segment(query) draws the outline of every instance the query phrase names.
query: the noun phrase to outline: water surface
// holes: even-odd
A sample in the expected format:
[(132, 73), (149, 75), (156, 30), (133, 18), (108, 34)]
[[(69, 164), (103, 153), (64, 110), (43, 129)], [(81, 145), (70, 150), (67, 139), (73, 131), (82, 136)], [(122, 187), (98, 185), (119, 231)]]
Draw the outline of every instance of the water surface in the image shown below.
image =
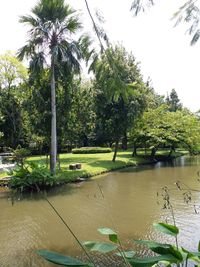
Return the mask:
[[(164, 240), (164, 236), (155, 232), (152, 226), (153, 222), (157, 221), (166, 221), (171, 222), (171, 216), (169, 211), (162, 209), (162, 202), (160, 197), (157, 197), (157, 191), (160, 194), (162, 187), (167, 186), (171, 189), (170, 194), (172, 203), (175, 209), (176, 221), (181, 230), (180, 239), (181, 244), (190, 249), (196, 249), (200, 235), (200, 214), (195, 214), (193, 205), (196, 205), (196, 209), (200, 211), (199, 207), (200, 203), (200, 192), (193, 193), (191, 205), (184, 204), (182, 192), (176, 189), (175, 182), (179, 180), (191, 188), (200, 189), (197, 172), (200, 171), (200, 157), (195, 157), (191, 158), (187, 157), (183, 157), (171, 163), (161, 163), (135, 168), (131, 168), (101, 176), (97, 179), (78, 184), (68, 185), (55, 189), (48, 193), (48, 198), (71, 228), (80, 240), (103, 240), (96, 230), (101, 227), (111, 227), (119, 233), (122, 242), (126, 247), (136, 249), (142, 254), (148, 254), (147, 251), (134, 246), (132, 239), (151, 239), (159, 241)], [(0, 191), (0, 267), (31, 267), (54, 266), (53, 264), (47, 263), (35, 254), (35, 249), (48, 249), (63, 253), (82, 257), (82, 253), (74, 239), (46, 201), (39, 195), (15, 195), (13, 200), (10, 193)], [(117, 266), (110, 262), (106, 266)], [(173, 241), (172, 238), (166, 241)]]

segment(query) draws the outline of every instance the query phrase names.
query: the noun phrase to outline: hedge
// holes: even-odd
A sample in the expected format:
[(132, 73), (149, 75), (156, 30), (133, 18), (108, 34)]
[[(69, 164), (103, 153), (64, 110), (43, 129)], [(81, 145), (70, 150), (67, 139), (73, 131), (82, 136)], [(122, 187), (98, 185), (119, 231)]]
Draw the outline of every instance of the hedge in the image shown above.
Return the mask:
[(72, 153), (75, 154), (88, 154), (103, 153), (111, 153), (112, 151), (112, 149), (110, 148), (94, 147), (80, 147), (82, 148), (78, 148), (72, 149)]

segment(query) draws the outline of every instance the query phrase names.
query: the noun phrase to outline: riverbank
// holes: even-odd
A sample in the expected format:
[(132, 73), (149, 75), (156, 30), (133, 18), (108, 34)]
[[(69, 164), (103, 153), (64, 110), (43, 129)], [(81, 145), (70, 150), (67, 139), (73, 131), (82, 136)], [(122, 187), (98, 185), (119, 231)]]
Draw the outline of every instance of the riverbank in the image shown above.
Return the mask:
[[(113, 153), (86, 154), (60, 154), (60, 165), (61, 169), (58, 173), (58, 181), (65, 183), (68, 182), (72, 182), (76, 181), (81, 178), (88, 178), (112, 171), (128, 167), (142, 165), (150, 164), (154, 163), (158, 161), (163, 161), (170, 160), (177, 157), (187, 154), (187, 151), (179, 150), (173, 154), (169, 157), (169, 150), (160, 150), (158, 151), (154, 160), (152, 160), (150, 156), (149, 151), (145, 154), (144, 150), (139, 150), (137, 157), (132, 157), (132, 151), (119, 151), (117, 157), (116, 162), (112, 162)], [(27, 159), (27, 162), (35, 162), (39, 163), (40, 162), (45, 164), (46, 160), (45, 156), (34, 156)], [(69, 170), (69, 164), (81, 163), (82, 167), (80, 170)], [(0, 179), (9, 175), (4, 172), (0, 174)]]

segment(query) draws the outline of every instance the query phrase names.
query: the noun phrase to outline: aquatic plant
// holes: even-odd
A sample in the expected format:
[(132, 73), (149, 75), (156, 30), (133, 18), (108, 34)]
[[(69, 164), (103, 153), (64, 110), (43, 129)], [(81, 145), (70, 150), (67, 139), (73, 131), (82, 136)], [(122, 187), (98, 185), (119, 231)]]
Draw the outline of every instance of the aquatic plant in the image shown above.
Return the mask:
[(10, 188), (15, 189), (22, 192), (25, 191), (38, 191), (38, 192), (43, 189), (54, 186), (60, 183), (56, 176), (51, 175), (50, 171), (47, 169), (45, 165), (38, 163), (30, 162), (32, 163), (27, 163), (22, 165), (18, 165), (12, 170), (9, 173), (12, 177), (8, 184)]
[[(112, 253), (117, 256), (122, 258), (125, 266), (133, 266), (137, 267), (143, 266), (147, 267), (154, 266), (180, 266), (185, 267), (189, 266), (188, 264), (192, 262), (195, 266), (200, 266), (200, 243), (199, 243), (197, 252), (193, 252), (186, 249), (177, 245), (165, 243), (159, 243), (154, 241), (146, 240), (134, 240), (133, 242), (144, 245), (156, 255), (152, 256), (143, 258), (139, 258), (135, 256), (136, 254), (133, 250), (129, 251), (123, 250), (122, 246), (117, 233), (109, 228), (100, 228), (98, 230), (100, 234), (108, 236), (109, 242), (102, 242), (86, 241), (81, 244), (89, 251), (93, 251), (103, 253)], [(58, 265), (67, 266), (86, 266), (84, 267), (96, 266), (93, 260), (92, 261), (84, 262), (80, 260), (54, 252), (46, 250), (39, 250), (36, 252), (46, 260)], [(167, 235), (174, 236), (176, 241), (176, 239), (179, 233), (179, 228), (173, 225), (168, 224), (164, 223), (154, 223), (154, 228), (158, 231)]]

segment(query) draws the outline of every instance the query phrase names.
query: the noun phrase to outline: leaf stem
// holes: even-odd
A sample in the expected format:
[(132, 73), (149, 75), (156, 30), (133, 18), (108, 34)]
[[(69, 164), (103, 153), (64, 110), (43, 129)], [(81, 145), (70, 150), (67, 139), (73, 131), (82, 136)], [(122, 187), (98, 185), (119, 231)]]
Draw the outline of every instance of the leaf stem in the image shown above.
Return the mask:
[[(170, 203), (171, 212), (174, 226), (176, 226), (175, 215), (174, 214), (174, 210), (172, 204)], [(179, 248), (177, 235), (175, 236), (176, 248), (178, 249)]]
[(53, 205), (45, 196), (44, 198), (53, 210), (63, 223), (72, 235), (77, 242), (78, 244), (84, 252), (85, 254), (88, 258), (91, 263), (95, 266), (96, 266), (95, 263), (92, 258), (88, 253), (84, 247), (81, 243), (78, 238), (67, 223), (65, 221), (54, 206)]

